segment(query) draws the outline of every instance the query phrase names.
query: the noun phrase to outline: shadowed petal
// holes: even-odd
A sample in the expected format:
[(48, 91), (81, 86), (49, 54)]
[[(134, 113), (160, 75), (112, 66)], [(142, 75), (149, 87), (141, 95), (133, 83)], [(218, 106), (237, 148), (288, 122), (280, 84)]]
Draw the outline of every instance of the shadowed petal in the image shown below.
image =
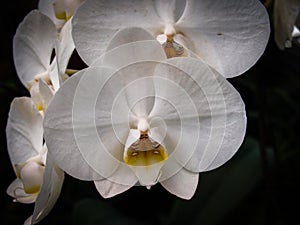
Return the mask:
[(27, 82), (31, 81), (36, 75), (45, 73), (49, 72), (49, 68), (52, 50), (53, 50), (56, 37), (56, 30), (55, 26), (51, 20), (46, 16), (42, 14), (35, 9), (28, 14), (18, 28), (13, 40), (13, 53), (15, 66), (19, 77), (25, 87), (27, 87)]

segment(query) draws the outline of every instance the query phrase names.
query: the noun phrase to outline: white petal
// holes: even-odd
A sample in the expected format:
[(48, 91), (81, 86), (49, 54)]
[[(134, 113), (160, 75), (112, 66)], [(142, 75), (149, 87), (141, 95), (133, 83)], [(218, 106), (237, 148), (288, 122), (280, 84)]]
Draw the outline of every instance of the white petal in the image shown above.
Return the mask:
[(57, 55), (53, 60), (50, 66), (50, 73), (49, 71), (50, 78), (54, 91), (57, 91), (59, 89), (62, 82), (61, 81), (61, 76), (60, 78), (58, 68)]
[[(207, 104), (203, 98), (203, 94), (194, 80), (189, 77), (189, 75), (175, 67), (167, 64), (161, 64), (156, 69), (154, 78), (155, 92), (155, 103), (150, 115), (151, 121), (157, 118), (163, 121), (157, 124), (157, 127), (161, 134), (164, 135), (162, 144), (171, 156), (167, 161), (175, 160), (184, 167), (196, 150), (197, 142), (203, 131), (203, 130), (199, 121), (198, 108), (204, 106), (202, 105)], [(174, 174), (169, 175), (173, 175), (178, 171), (174, 170)]]
[(194, 49), (189, 49), (195, 51), (198, 56), (224, 76), (227, 77), (233, 77), (241, 74), (255, 64), (264, 51), (267, 43), (270, 31), (268, 15), (263, 5), (258, 0), (242, 0), (238, 2), (234, 0), (224, 1), (219, 0), (217, 1), (204, 0), (200, 1), (196, 0), (192, 0), (186, 2), (186, 8), (182, 16), (176, 24), (176, 29), (181, 32), (194, 43)]
[(22, 181), (19, 179), (15, 179), (9, 186), (7, 190), (7, 194), (12, 197), (18, 202), (26, 204), (34, 203), (36, 199), (37, 195), (35, 194), (29, 194), (25, 193)]
[[(200, 61), (192, 58), (175, 58), (166, 61), (186, 73), (181, 76), (173, 77), (164, 72), (164, 75), (181, 84), (180, 86), (186, 90), (197, 108), (200, 127), (192, 126), (193, 122), (192, 117), (185, 119), (186, 115), (184, 111), (181, 118), (182, 124), (182, 128), (183, 132), (185, 128), (189, 128), (188, 134), (195, 135), (196, 141), (196, 147), (194, 140), (189, 140), (192, 136), (185, 138), (184, 131), (179, 142), (179, 147), (182, 140), (183, 146), (187, 146), (184, 154), (192, 154), (188, 163), (184, 167), (193, 172), (206, 171), (219, 167), (232, 157), (238, 149), (242, 142), (245, 134), (246, 126), (246, 118), (244, 104), (238, 92), (234, 89), (230, 83), (216, 72), (213, 71)], [(176, 121), (168, 124), (171, 129), (168, 129), (168, 135), (170, 135), (170, 140), (166, 139), (166, 145), (177, 139), (172, 138), (178, 131)], [(192, 152), (190, 148), (196, 148)], [(162, 112), (168, 113), (168, 110)], [(179, 154), (180, 158), (184, 156)], [(163, 118), (167, 118), (166, 114)]]
[(289, 0), (276, 0), (274, 3), (274, 29), (275, 41), (278, 47), (282, 50), (287, 47), (291, 47), (292, 35), (293, 30), (298, 14), (299, 16), (300, 8), (300, 3), (299, 1)]
[(26, 97), (22, 97), (20, 98), (15, 98), (11, 104), (6, 130), (8, 152), (12, 163), (14, 165), (23, 163), (32, 157), (38, 155), (42, 147), (43, 137), (42, 116), (36, 108), (33, 102), (30, 98)]
[(165, 23), (175, 23), (182, 15), (184, 11), (186, 3), (186, 0), (170, 0), (166, 1), (156, 0), (155, 3), (156, 9), (158, 14)]
[(127, 27), (142, 27), (152, 32), (157, 30), (153, 28), (159, 28), (161, 21), (156, 13), (155, 7), (152, 1), (144, 0), (116, 1), (94, 0), (84, 2), (82, 5), (77, 11), (72, 20), (73, 26), (73, 38), (79, 54), (88, 65), (92, 63), (94, 59), (103, 54), (109, 41), (118, 30)]
[(34, 161), (29, 161), (22, 167), (20, 171), (20, 175), (24, 188), (25, 192), (29, 194), (33, 194), (38, 192), (39, 191), (43, 181), (44, 167), (44, 166)]
[[(146, 61), (160, 61), (166, 59), (165, 53), (162, 47), (157, 41), (153, 40), (142, 40), (140, 41), (133, 42), (122, 44), (124, 45), (117, 46), (111, 50), (105, 53), (94, 61), (91, 66), (96, 66), (103, 65), (117, 69), (124, 67), (137, 62)], [(126, 30), (124, 32), (120, 31), (118, 34), (122, 37)], [(114, 42), (115, 38), (112, 41), (112, 47), (118, 44)]]
[(168, 179), (159, 183), (168, 191), (173, 194), (181, 198), (186, 199), (191, 199), (195, 192), (198, 184), (199, 174), (190, 172), (184, 169), (182, 169), (176, 174)]
[[(117, 155), (118, 148), (112, 148), (113, 152), (106, 152), (106, 148), (101, 141), (105, 141), (109, 145), (113, 145), (117, 140), (114, 135), (110, 136), (111, 128), (108, 126), (106, 130), (101, 130), (103, 140), (100, 140), (97, 131), (95, 121), (95, 108), (94, 108), (98, 93), (101, 89), (101, 82), (105, 81), (111, 70), (100, 69), (81, 71), (67, 80), (56, 94), (47, 109), (44, 120), (45, 138), (49, 151), (57, 165), (71, 175), (80, 179), (93, 180), (98, 179), (102, 179), (102, 175), (109, 176), (114, 172), (118, 165)], [(105, 119), (106, 114), (101, 114), (104, 123), (100, 124), (104, 127), (108, 125)], [(113, 144), (110, 138), (115, 138)], [(100, 166), (105, 171), (99, 171)]]
[(62, 82), (61, 76), (62, 77), (65, 73), (69, 60), (75, 48), (71, 33), (72, 29), (71, 18), (63, 27), (59, 35), (59, 39), (57, 41), (56, 45), (56, 49), (57, 57), (56, 57), (60, 79), (60, 86)]
[(133, 186), (128, 186), (112, 182), (106, 179), (101, 181), (96, 181), (94, 182), (97, 189), (101, 196), (105, 198), (109, 198), (114, 197), (114, 196), (122, 193), (126, 191), (132, 187)]
[(64, 179), (64, 173), (61, 169), (56, 166), (49, 155), (48, 154), (47, 158), (45, 171), (43, 179), (43, 183), (40, 191), (36, 200), (34, 211), (32, 216), (32, 220), (33, 224), (37, 223), (49, 214), (56, 202), (60, 194), (62, 186)]
[(42, 14), (36, 10), (34, 10), (28, 14), (18, 28), (13, 40), (13, 53), (15, 66), (19, 77), (25, 87), (27, 87), (27, 82), (31, 81), (36, 75), (47, 72), (49, 68), (51, 55), (54, 45), (56, 37), (56, 30), (55, 26), (51, 20), (46, 16)]
[(164, 163), (165, 162), (160, 162), (152, 165), (144, 166), (129, 166), (134, 172), (137, 177), (140, 184), (140, 185), (145, 186), (148, 188), (149, 188), (157, 183), (161, 175), (161, 168), (163, 167)]
[(127, 27), (123, 29), (122, 29), (115, 33), (115, 34), (111, 39), (106, 49), (106, 52), (120, 46), (121, 45), (133, 42), (149, 40), (155, 40), (153, 36), (147, 31), (141, 28), (137, 27)]
[(54, 94), (51, 88), (41, 79), (40, 81), (39, 79), (39, 91), (42, 98), (43, 100), (44, 106), (46, 109), (48, 105)]
[[(45, 140), (47, 144), (49, 153), (47, 154), (51, 154), (54, 160), (58, 166), (74, 177), (81, 179), (86, 179), (91, 180), (95, 177), (96, 178), (101, 179), (101, 177), (97, 176), (93, 170), (89, 165), (84, 159), (81, 154), (76, 143), (75, 137), (73, 132), (72, 117), (72, 107), (76, 88), (84, 71), (80, 71), (75, 77), (75, 75), (70, 78), (56, 94), (48, 107), (45, 115), (44, 122)], [(77, 166), (80, 165), (80, 168)]]
[[(140, 118), (147, 117), (152, 109), (154, 102), (154, 97), (155, 93), (152, 78), (153, 72), (157, 63), (155, 62), (141, 62), (139, 63), (135, 63), (122, 68), (113, 75), (110, 80), (107, 86), (110, 85), (116, 89), (115, 91), (117, 95), (112, 99), (114, 105), (112, 118), (114, 119), (115, 115), (119, 117), (118, 111), (123, 112), (126, 108), (121, 108), (122, 102), (126, 101), (129, 111), (123, 116), (127, 116), (132, 112), (135, 116)], [(107, 89), (103, 89), (103, 94)]]

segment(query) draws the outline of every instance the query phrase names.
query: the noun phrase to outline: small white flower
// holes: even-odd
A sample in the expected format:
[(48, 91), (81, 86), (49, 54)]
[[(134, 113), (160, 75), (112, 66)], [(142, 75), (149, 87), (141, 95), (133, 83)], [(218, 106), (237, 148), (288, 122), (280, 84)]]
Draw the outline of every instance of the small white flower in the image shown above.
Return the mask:
[[(111, 50), (93, 62), (93, 66), (79, 72), (66, 81), (53, 98), (46, 112), (44, 121), (45, 139), (51, 155), (55, 163), (69, 174), (77, 178), (85, 180), (93, 180), (100, 194), (105, 197), (111, 197), (127, 190), (134, 185), (138, 184), (149, 188), (159, 182), (170, 192), (184, 199), (191, 199), (197, 187), (199, 172), (207, 171), (219, 167), (233, 156), (238, 149), (244, 137), (246, 125), (246, 119), (243, 101), (235, 89), (223, 77), (199, 60), (193, 58), (185, 57), (166, 59), (164, 50), (158, 42), (154, 40), (142, 41), (142, 37), (148, 37), (148, 33), (137, 28), (128, 28), (117, 33), (108, 45)], [(138, 32), (138, 37), (131, 36), (132, 32)]]
[(92, 63), (94, 59), (103, 54), (110, 40), (117, 30), (128, 27), (140, 27), (146, 29), (156, 38), (163, 43), (166, 51), (169, 56), (181, 56), (188, 55), (192, 52), (187, 53), (187, 48), (224, 76), (229, 77), (240, 75), (254, 65), (263, 52), (266, 46), (270, 32), (268, 15), (263, 5), (257, 0), (229, 0), (225, 1), (219, 0), (184, 0), (180, 1), (172, 0), (159, 0), (155, 1), (143, 0), (132, 0), (128, 1), (114, 0), (110, 1), (102, 0), (87, 0), (77, 11), (73, 18), (73, 36), (75, 44), (79, 54), (88, 65)]
[[(54, 23), (47, 17), (35, 9), (27, 15), (19, 26), (13, 40), (14, 60), (17, 72), (19, 77), (22, 82), (30, 91), (31, 98), (25, 97), (21, 98), (17, 98), (12, 102), (6, 130), (8, 147), (8, 151), (17, 176), (17, 179), (10, 186), (7, 191), (9, 195), (13, 196), (18, 202), (29, 203), (35, 202), (35, 208), (33, 214), (25, 223), (35, 223), (43, 218), (50, 212), (60, 193), (64, 177), (64, 172), (52, 162), (51, 156), (47, 154), (47, 147), (43, 142), (43, 117), (46, 109), (55, 92), (59, 88), (66, 70), (69, 59), (74, 49), (74, 45), (71, 35), (71, 21), (66, 22), (58, 34)], [(51, 62), (52, 55), (55, 48), (55, 56)]]
[(46, 153), (45, 145), (43, 147), (43, 137), (42, 116), (36, 108), (36, 107), (30, 98), (26, 97), (19, 98), (15, 98), (12, 102), (6, 129), (7, 139), (7, 144), (9, 155), (17, 176), (17, 180), (12, 183), (6, 192), (18, 201), (24, 203), (29, 203), (34, 202), (41, 186), (44, 168)]
[(41, 220), (49, 213), (60, 193), (65, 174), (51, 161), (51, 157), (47, 153), (47, 147), (43, 142), (43, 118), (44, 112), (53, 96), (53, 93), (47, 84), (41, 80), (31, 88), (32, 98), (25, 97), (15, 98), (12, 102), (6, 129), (8, 152), (17, 177), (17, 179), (8, 187), (7, 192), (10, 196), (14, 197), (16, 202), (27, 203), (31, 203), (35, 202), (35, 209), (33, 215), (27, 223)]
[(275, 41), (278, 47), (282, 50), (286, 48), (292, 47), (292, 44), (293, 32), (295, 29), (295, 25), (299, 27), (300, 25), (300, 18), (299, 14), (300, 10), (300, 1), (298, 0), (275, 0), (274, 7), (274, 31)]
[[(71, 35), (71, 21), (65, 24), (60, 33), (58, 33), (53, 22), (46, 16), (36, 10), (34, 10), (27, 15), (19, 26), (13, 40), (13, 53), (14, 61), (18, 76), (24, 86), (30, 89), (38, 80), (42, 79), (56, 91), (62, 82), (61, 78), (64, 74), (70, 57), (74, 49), (74, 44)], [(51, 63), (51, 58), (54, 48), (56, 55)]]

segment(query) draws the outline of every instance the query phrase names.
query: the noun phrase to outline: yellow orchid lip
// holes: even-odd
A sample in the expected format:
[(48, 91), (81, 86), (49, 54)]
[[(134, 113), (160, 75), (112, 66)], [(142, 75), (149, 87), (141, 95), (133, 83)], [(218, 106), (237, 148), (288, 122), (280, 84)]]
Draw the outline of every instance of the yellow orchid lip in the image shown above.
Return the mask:
[(153, 140), (145, 133), (141, 133), (140, 138), (135, 142), (128, 148), (125, 156), (124, 157), (124, 162), (129, 165), (134, 166), (149, 166), (167, 160), (168, 156), (168, 155), (164, 147), (157, 142)]

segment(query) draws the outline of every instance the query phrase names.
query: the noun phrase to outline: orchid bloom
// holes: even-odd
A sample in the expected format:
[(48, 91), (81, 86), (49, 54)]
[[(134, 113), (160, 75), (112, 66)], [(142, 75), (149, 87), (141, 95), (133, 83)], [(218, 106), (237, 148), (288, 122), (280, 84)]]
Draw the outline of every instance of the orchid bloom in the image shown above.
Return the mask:
[[(64, 26), (59, 34), (58, 33), (53, 22), (46, 16), (36, 10), (34, 10), (27, 15), (19, 26), (13, 40), (13, 53), (15, 65), (19, 78), (25, 87), (29, 88), (29, 89), (41, 79), (45, 81), (55, 92), (59, 87), (63, 80), (69, 59), (75, 47), (71, 35), (71, 21)], [(52, 53), (55, 48), (56, 57), (51, 61)]]
[[(45, 217), (50, 211), (59, 195), (62, 185), (64, 177), (63, 171), (52, 162), (51, 158), (47, 153), (47, 147), (43, 142), (43, 119), (44, 113), (51, 99), (63, 80), (64, 71), (66, 70), (69, 59), (74, 49), (74, 45), (71, 35), (71, 22), (66, 23), (59, 33), (57, 31), (53, 22), (46, 16), (35, 9), (25, 17), (23, 22), (19, 26), (15, 35), (13, 44), (14, 50), (14, 60), (18, 75), (23, 84), (29, 88), (31, 97), (16, 98), (12, 103), (7, 124), (7, 135), (8, 151), (17, 176), (17, 178), (9, 187), (7, 191), (9, 195), (13, 196), (18, 202), (29, 203), (35, 202), (35, 209), (32, 216), (26, 223), (35, 223)], [(51, 61), (52, 50), (55, 49), (55, 58)]]
[(41, 12), (49, 17), (55, 24), (58, 30), (61, 29), (66, 22), (71, 19), (77, 9), (85, 0), (40, 0), (39, 3), (38, 8)]
[(264, 51), (267, 43), (270, 31), (268, 15), (263, 5), (257, 0), (239, 0), (241, 1), (229, 0), (225, 1), (219, 0), (184, 0), (180, 1), (174, 0), (158, 0), (154, 1), (142, 0), (132, 0), (128, 1), (114, 0), (110, 1), (102, 0), (86, 0), (77, 11), (73, 18), (73, 38), (79, 54), (88, 65), (92, 63), (94, 59), (103, 54), (109, 41), (118, 30), (128, 27), (140, 27), (147, 30), (163, 44), (168, 57), (181, 56), (188, 56), (199, 57), (225, 77), (233, 77), (243, 73), (255, 64)]
[(244, 138), (246, 123), (244, 104), (239, 94), (224, 77), (201, 61), (190, 57), (180, 57), (167, 59), (163, 47), (154, 39), (150, 40), (151, 34), (139, 28), (127, 28), (118, 32), (108, 44), (110, 50), (93, 62), (90, 67), (79, 72), (68, 79), (58, 91), (49, 105), (45, 115), (44, 124), (45, 140), (48, 147), (48, 152), (59, 167), (72, 176), (84, 180), (93, 180), (99, 193), (106, 198), (121, 193), (138, 184), (148, 188), (159, 183), (172, 194), (185, 199), (190, 199), (195, 192), (198, 182), (199, 172), (211, 170), (220, 166), (232, 157), (238, 149)]
[(42, 80), (40, 80), (37, 87), (34, 85), (31, 89), (32, 98), (26, 97), (15, 98), (12, 102), (6, 129), (7, 139), (7, 145), (10, 158), (16, 174), (17, 178), (7, 189), (8, 195), (14, 197), (16, 202), (27, 203), (31, 203), (35, 202), (35, 209), (33, 215), (25, 224), (32, 224), (39, 221), (47, 215), (52, 208), (60, 193), (64, 177), (64, 172), (51, 161), (51, 157), (47, 153), (47, 147), (43, 140), (43, 118), (44, 112), (53, 96), (53, 93), (47, 84)]
[(282, 50), (286, 48), (292, 47), (292, 38), (294, 37), (294, 33), (300, 34), (298, 33), (300, 32), (296, 32), (300, 26), (300, 1), (298, 0), (275, 0), (274, 7), (274, 27), (275, 41), (278, 47)]
[(8, 187), (7, 192), (10, 196), (14, 197), (16, 201), (24, 203), (30, 203), (34, 202), (42, 184), (46, 153), (47, 152), (46, 147), (43, 143), (43, 129), (42, 124), (43, 120), (42, 116), (31, 99), (27, 97), (23, 97), (19, 98), (15, 98), (12, 102), (6, 129), (7, 139), (7, 144), (9, 155), (17, 177), (17, 179)]

